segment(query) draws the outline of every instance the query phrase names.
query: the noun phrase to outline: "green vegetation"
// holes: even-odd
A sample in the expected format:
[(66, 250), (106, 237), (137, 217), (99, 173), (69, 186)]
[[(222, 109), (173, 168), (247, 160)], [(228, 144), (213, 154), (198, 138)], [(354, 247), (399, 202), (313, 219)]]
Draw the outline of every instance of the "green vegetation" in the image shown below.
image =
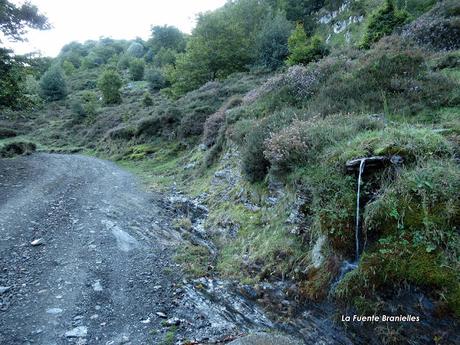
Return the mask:
[(288, 54), (288, 48), (287, 44), (290, 34), (293, 29), (293, 25), (286, 18), (281, 12), (277, 12), (274, 16), (268, 15), (263, 23), (255, 41), (256, 47), (256, 65), (266, 68), (270, 70), (275, 70), (282, 66)]
[(11, 158), (18, 155), (25, 155), (33, 153), (36, 149), (36, 145), (32, 142), (15, 140), (13, 141), (8, 141), (4, 143), (0, 143), (0, 158)]
[(129, 72), (132, 80), (135, 81), (139, 81), (143, 79), (144, 78), (144, 74), (145, 64), (143, 60), (139, 59), (134, 59), (130, 62), (129, 67)]
[(373, 13), (369, 18), (364, 36), (361, 45), (364, 48), (369, 48), (371, 44), (375, 43), (383, 37), (389, 35), (397, 28), (403, 25), (409, 15), (405, 12), (397, 9), (393, 0), (385, 0), (384, 4)]
[(60, 67), (56, 66), (52, 66), (42, 77), (40, 80), (40, 85), (42, 96), (49, 101), (53, 101), (60, 100), (66, 97), (67, 93), (67, 89), (66, 82), (63, 71)]
[(122, 81), (120, 76), (116, 70), (112, 69), (106, 69), (101, 76), (98, 81), (98, 86), (101, 91), (103, 95), (104, 102), (107, 104), (116, 104), (121, 102), (121, 98), (120, 89), (122, 85)]
[[(177, 252), (177, 259), (193, 277), (216, 273), (248, 283), (288, 278), (296, 283), (303, 298), (317, 300), (333, 296), (339, 305), (353, 306), (360, 311), (386, 307), (388, 295), (407, 285), (414, 286), (431, 298), (441, 313), (459, 315), (459, 270), (460, 170), (458, 165), (460, 125), (460, 47), (451, 33), (459, 13), (451, 0), (434, 4), (431, 0), (342, 2), (322, 1), (267, 1), (243, 0), (229, 2), (221, 8), (201, 15), (190, 37), (172, 26), (153, 27), (150, 40), (120, 41), (108, 39), (66, 45), (55, 61), (38, 61), (26, 79), (28, 106), (0, 117), (0, 137), (4, 141), (23, 134), (52, 150), (65, 151), (83, 149), (115, 161), (142, 176), (151, 189), (169, 194), (172, 186), (203, 201), (210, 211), (203, 228), (218, 252), (211, 254), (207, 247), (189, 243), (193, 223), (186, 215), (172, 222), (171, 231), (180, 231), (185, 243)], [(344, 168), (348, 160), (381, 155), (389, 159), (380, 167), (365, 167), (362, 188), (362, 239), (365, 244), (357, 269), (346, 275), (333, 292), (331, 283), (337, 279), (341, 262), (355, 258), (356, 173)], [(37, 92), (37, 81), (50, 66), (65, 69), (69, 102), (43, 102)], [(449, 38), (433, 29), (443, 47), (426, 43), (425, 28), (445, 22)], [(133, 66), (146, 68), (135, 78)], [(337, 11), (337, 16), (328, 21), (330, 11)]]
[(320, 37), (316, 35), (310, 38), (308, 38), (304, 30), (304, 25), (298, 24), (296, 28), (288, 39), (288, 43), (289, 55), (287, 60), (287, 64), (291, 66), (298, 64), (307, 64), (313, 61), (317, 61), (327, 54), (327, 49)]

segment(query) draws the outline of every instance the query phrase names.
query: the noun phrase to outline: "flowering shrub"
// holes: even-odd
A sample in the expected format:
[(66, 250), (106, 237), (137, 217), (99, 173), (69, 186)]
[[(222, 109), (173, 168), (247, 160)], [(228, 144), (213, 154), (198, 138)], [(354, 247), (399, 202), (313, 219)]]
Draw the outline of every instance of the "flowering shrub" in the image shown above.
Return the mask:
[(219, 131), (221, 127), (225, 121), (225, 111), (220, 110), (210, 116), (206, 121), (204, 125), (203, 144), (209, 147), (213, 146), (216, 140)]
[(264, 157), (270, 162), (273, 172), (280, 175), (285, 174), (291, 171), (295, 168), (320, 159), (322, 151), (325, 147), (330, 146), (350, 136), (356, 132), (357, 128), (349, 116), (343, 115), (323, 119), (316, 117), (303, 121), (296, 120), (289, 126), (276, 133), (271, 133), (270, 137), (265, 141)]

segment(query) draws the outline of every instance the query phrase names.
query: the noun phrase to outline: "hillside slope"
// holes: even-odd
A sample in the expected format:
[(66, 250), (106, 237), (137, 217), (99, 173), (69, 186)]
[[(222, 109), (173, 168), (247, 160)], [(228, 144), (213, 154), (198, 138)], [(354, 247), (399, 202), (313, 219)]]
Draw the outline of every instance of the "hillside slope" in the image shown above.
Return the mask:
[[(455, 331), (460, 313), (459, 257), (460, 189), (459, 145), (460, 125), (460, 62), (459, 5), (454, 1), (413, 1), (396, 3), (394, 12), (405, 21), (364, 50), (363, 39), (369, 34), (372, 21), (388, 9), (382, 1), (350, 1), (328, 2), (304, 18), (305, 31), (308, 18), (316, 23), (312, 33), (323, 37), (330, 53), (316, 61), (270, 70), (257, 68), (216, 78), (183, 95), (171, 85), (152, 90), (152, 81), (134, 81), (128, 69), (118, 67), (123, 81), (121, 104), (107, 105), (100, 102), (104, 95), (97, 90), (95, 80), (111, 62), (73, 71), (67, 78), (71, 91), (66, 100), (46, 103), (42, 109), (19, 112), (4, 112), (0, 127), (19, 136), (2, 141), (33, 140), (40, 149), (57, 152), (83, 152), (111, 159), (143, 176), (147, 185), (169, 197), (180, 197), (194, 204), (204, 205), (208, 211), (205, 219), (198, 219), (188, 212), (179, 213), (172, 225), (189, 242), (178, 249), (177, 259), (192, 277), (219, 277), (237, 281), (279, 321), (302, 319), (302, 313), (316, 303), (361, 343), (384, 344), (448, 344), (460, 341)], [(416, 315), (422, 321), (374, 324), (346, 323), (338, 315)], [(63, 52), (57, 61), (67, 60), (69, 51)], [(117, 56), (119, 65), (124, 53)]]

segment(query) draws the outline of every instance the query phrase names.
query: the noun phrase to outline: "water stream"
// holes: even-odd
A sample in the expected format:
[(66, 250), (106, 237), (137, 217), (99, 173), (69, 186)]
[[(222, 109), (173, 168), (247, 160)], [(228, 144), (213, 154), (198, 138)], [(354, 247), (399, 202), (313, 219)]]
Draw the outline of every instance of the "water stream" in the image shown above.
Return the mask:
[(356, 250), (355, 257), (356, 263), (359, 259), (360, 251), (360, 199), (360, 194), (362, 178), (362, 174), (364, 170), (366, 158), (362, 158), (360, 162), (358, 178), (357, 192), (356, 211), (355, 233), (355, 246)]
[(357, 190), (356, 203), (356, 209), (355, 232), (355, 260), (351, 261), (345, 260), (341, 265), (338, 277), (332, 285), (331, 291), (335, 290), (338, 284), (347, 273), (357, 268), (360, 255), (360, 196), (362, 180), (362, 175), (364, 171), (365, 166), (366, 158), (362, 158), (360, 161), (358, 176)]

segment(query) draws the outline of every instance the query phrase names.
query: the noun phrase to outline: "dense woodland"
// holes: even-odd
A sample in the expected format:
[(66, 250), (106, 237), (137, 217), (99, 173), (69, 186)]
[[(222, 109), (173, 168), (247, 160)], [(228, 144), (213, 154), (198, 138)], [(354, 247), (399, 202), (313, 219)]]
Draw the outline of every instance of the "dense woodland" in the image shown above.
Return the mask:
[[(460, 317), (460, 193), (459, 141), (460, 135), (460, 2), (453, 0), (235, 0), (214, 11), (200, 14), (190, 36), (171, 26), (152, 26), (150, 39), (116, 40), (110, 38), (66, 44), (56, 58), (17, 55), (1, 47), (0, 53), (0, 155), (11, 156), (20, 146), (55, 152), (81, 152), (111, 159), (141, 174), (153, 190), (168, 193), (172, 185), (209, 206), (206, 234), (219, 250), (216, 256), (197, 243), (188, 243), (178, 250), (177, 259), (191, 275), (201, 276), (213, 274), (250, 283), (288, 279), (295, 282), (302, 301), (332, 301), (340, 307), (367, 313), (391, 309), (394, 293), (408, 288), (425, 293), (434, 303), (433, 313), (439, 318)], [(0, 29), (6, 39), (21, 39), (25, 27), (47, 29), (47, 20), (33, 7), (16, 8), (6, 0), (0, 1)], [(356, 171), (346, 171), (347, 161), (374, 156), (400, 160), (363, 172), (360, 247), (358, 266), (339, 279), (342, 262), (356, 258)], [(383, 343), (407, 343), (410, 325), (375, 331)], [(178, 218), (174, 226), (185, 230), (191, 227), (190, 219)]]

